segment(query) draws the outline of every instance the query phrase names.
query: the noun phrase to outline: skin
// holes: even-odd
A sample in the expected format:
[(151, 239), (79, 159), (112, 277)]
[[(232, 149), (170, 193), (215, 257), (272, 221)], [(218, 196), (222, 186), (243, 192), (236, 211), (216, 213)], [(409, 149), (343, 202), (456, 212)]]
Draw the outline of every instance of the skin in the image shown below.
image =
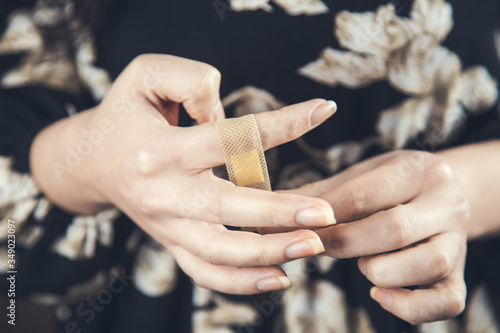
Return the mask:
[[(500, 217), (496, 208), (500, 200), (500, 177), (498, 173), (500, 140), (460, 147), (433, 154), (419, 151), (394, 151), (360, 163), (333, 177), (289, 192), (321, 198), (329, 202), (335, 210), (338, 225), (316, 230), (325, 245), (327, 255), (337, 258), (360, 258), (358, 262), (359, 269), (375, 286), (371, 291), (372, 298), (388, 311), (413, 324), (443, 320), (459, 315), (464, 310), (467, 290), (464, 280), (464, 268), (468, 240), (500, 234)], [(419, 286), (416, 290), (404, 289), (410, 286)]]
[[(293, 259), (315, 255), (324, 251), (319, 237), (312, 230), (299, 230), (289, 233), (270, 235), (230, 231), (224, 225), (244, 227), (320, 227), (335, 223), (332, 207), (323, 199), (240, 188), (213, 175), (211, 168), (224, 163), (224, 156), (213, 121), (225, 118), (219, 96), (220, 74), (214, 67), (202, 63), (167, 55), (144, 55), (135, 59), (116, 80), (102, 102), (96, 107), (52, 124), (37, 135), (31, 147), (30, 158), (32, 174), (39, 187), (52, 202), (71, 212), (82, 214), (94, 214), (110, 206), (116, 206), (171, 253), (185, 272), (200, 286), (232, 294), (251, 294), (288, 287), (289, 283), (284, 272), (278, 265)], [(320, 124), (335, 112), (330, 103), (320, 98), (256, 116), (265, 149), (293, 140)], [(176, 127), (180, 102), (184, 105), (190, 116), (202, 125), (186, 128)], [(72, 149), (83, 153), (77, 163), (68, 163), (68, 152)], [(82, 148), (92, 139), (96, 143), (90, 148)], [(309, 218), (300, 213), (307, 209)], [(65, 162), (73, 168), (61, 167)], [(311, 214), (310, 208), (318, 214)]]
[[(50, 200), (71, 212), (93, 214), (113, 205), (119, 208), (155, 239), (172, 253), (182, 269), (200, 286), (232, 294), (251, 294), (290, 286), (284, 272), (276, 266), (292, 259), (289, 250), (296, 244), (294, 258), (310, 256), (322, 252), (320, 238), (328, 255), (337, 258), (359, 258), (359, 269), (375, 286), (370, 293), (386, 310), (413, 324), (450, 318), (464, 311), (466, 288), (463, 278), (467, 240), (500, 233), (500, 217), (494, 208), (500, 200), (500, 175), (496, 169), (500, 162), (500, 142), (496, 141), (456, 148), (434, 154), (414, 151), (394, 151), (360, 163), (331, 178), (290, 191), (272, 193), (237, 187), (212, 175), (211, 167), (223, 164), (224, 160), (213, 122), (224, 117), (219, 95), (220, 73), (209, 65), (166, 55), (146, 55), (135, 59), (122, 73), (99, 106), (53, 124), (35, 138), (31, 151), (31, 165), (34, 178)], [(325, 111), (326, 101), (318, 99), (256, 116), (265, 149), (293, 140), (310, 130), (333, 113)], [(99, 128), (107, 119), (114, 126), (77, 166), (61, 175), (54, 171), (53, 161), (65, 162), (67, 146), (76, 147), (85, 137), (81, 131)], [(184, 105), (190, 116), (202, 124), (189, 128), (176, 128), (180, 102)], [(265, 235), (228, 231), (223, 225), (258, 227)], [(317, 217), (299, 223), (298, 212), (311, 207), (319, 209)], [(318, 108), (323, 108), (319, 118), (313, 115)], [(413, 292), (404, 287), (419, 285)], [(334, 226), (333, 208), (338, 224)]]

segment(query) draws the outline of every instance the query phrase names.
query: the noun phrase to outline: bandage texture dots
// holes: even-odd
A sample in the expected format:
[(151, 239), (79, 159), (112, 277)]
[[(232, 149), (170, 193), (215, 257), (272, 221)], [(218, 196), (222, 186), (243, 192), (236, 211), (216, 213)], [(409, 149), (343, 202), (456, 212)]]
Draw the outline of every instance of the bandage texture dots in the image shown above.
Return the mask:
[(238, 186), (246, 187), (270, 191), (271, 189), (268, 171), (259, 131), (254, 115), (253, 114), (237, 118), (221, 120), (215, 123), (224, 154), (225, 158), (227, 171), (231, 182)]

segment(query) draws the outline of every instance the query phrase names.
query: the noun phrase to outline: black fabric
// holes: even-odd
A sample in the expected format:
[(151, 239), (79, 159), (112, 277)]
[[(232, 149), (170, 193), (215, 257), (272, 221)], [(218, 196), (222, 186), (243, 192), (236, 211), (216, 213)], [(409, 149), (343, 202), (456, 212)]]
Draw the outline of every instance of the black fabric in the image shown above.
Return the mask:
[[(297, 69), (316, 58), (325, 47), (340, 48), (333, 34), (333, 14), (341, 10), (360, 11), (373, 11), (382, 1), (324, 0), (331, 10), (328, 15), (292, 17), (276, 6), (272, 14), (261, 11), (250, 12), (216, 11), (213, 1), (199, 0), (139, 0), (114, 1), (96, 35), (98, 57), (96, 66), (107, 70), (114, 79), (135, 56), (145, 53), (165, 53), (206, 62), (218, 68), (222, 74), (221, 97), (243, 86), (253, 85), (271, 92), (279, 99), (290, 104), (318, 97), (336, 100), (340, 109), (337, 115), (304, 137), (313, 147), (324, 148), (340, 142), (363, 139), (376, 134), (374, 125), (380, 112), (406, 98), (383, 81), (362, 89), (332, 88), (319, 84), (297, 74)], [(63, 294), (73, 285), (89, 278), (101, 270), (117, 265), (124, 265), (129, 275), (132, 270), (132, 255), (125, 252), (125, 244), (135, 225), (124, 215), (115, 224), (115, 240), (111, 250), (98, 246), (95, 257), (87, 260), (70, 261), (49, 251), (51, 244), (64, 233), (72, 217), (55, 206), (43, 222), (46, 232), (41, 241), (32, 249), (19, 251), (18, 289), (23, 297), (42, 292)], [(83, 111), (95, 104), (86, 91), (79, 95), (73, 95), (38, 86), (0, 90), (0, 155), (14, 157), (14, 170), (29, 173), (29, 147), (34, 136), (45, 126), (67, 116), (68, 103)], [(191, 280), (181, 274), (178, 287), (173, 293), (157, 298), (148, 297), (129, 286), (89, 324), (75, 311), (79, 303), (69, 304), (74, 313), (71, 318), (83, 332), (191, 332)], [(500, 78), (500, 67), (494, 43), (494, 32), (500, 10), (499, 1), (479, 0), (457, 0), (453, 2), (455, 26), (443, 44), (460, 56), (464, 67), (483, 64), (496, 79)], [(334, 281), (345, 290), (348, 304), (353, 307), (365, 307), (377, 332), (414, 332), (415, 328), (388, 313), (369, 298), (370, 283), (359, 272), (355, 259), (341, 261), (333, 271), (322, 277)], [(471, 288), (485, 282), (492, 292), (496, 313), (500, 313), (500, 240), (496, 238), (485, 242), (473, 242), (469, 249), (466, 272), (467, 283)], [(500, 138), (500, 118), (496, 107), (480, 115), (467, 117), (466, 126), (457, 138), (447, 146)], [(286, 145), (280, 149), (281, 166), (302, 160), (306, 157), (292, 145)], [(0, 57), (0, 72), (4, 72), (19, 62), (19, 56)], [(32, 7), (29, 1), (25, 3), (11, 2), (1, 12), (2, 25), (13, 8)], [(254, 332), (270, 332), (275, 316), (270, 316), (262, 326), (252, 328)], [(402, 15), (409, 11), (413, 1), (393, 1)], [(265, 296), (227, 297), (231, 299), (250, 303), (263, 300)], [(183, 114), (181, 126), (192, 122)], [(5, 276), (0, 274), (0, 286), (6, 286)], [(379, 154), (382, 150), (374, 148), (367, 155)], [(420, 149), (417, 139), (410, 147)], [(64, 331), (64, 322), (57, 330)]]

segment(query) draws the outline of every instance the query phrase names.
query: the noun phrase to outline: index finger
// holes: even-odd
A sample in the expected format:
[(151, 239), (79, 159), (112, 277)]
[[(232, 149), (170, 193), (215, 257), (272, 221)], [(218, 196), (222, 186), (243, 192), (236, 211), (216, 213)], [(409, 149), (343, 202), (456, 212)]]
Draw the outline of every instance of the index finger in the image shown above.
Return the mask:
[[(266, 150), (293, 140), (301, 136), (319, 125), (336, 112), (337, 108), (335, 102), (321, 99), (316, 99), (285, 107), (280, 110), (260, 113), (255, 115), (256, 120), (261, 138), (263, 149)], [(224, 155), (218, 134), (214, 123), (207, 123), (201, 125), (188, 128), (184, 128), (180, 134), (184, 137), (184, 147), (188, 158), (191, 162), (192, 169), (201, 170), (224, 164), (225, 160)], [(189, 158), (190, 154), (194, 158)]]

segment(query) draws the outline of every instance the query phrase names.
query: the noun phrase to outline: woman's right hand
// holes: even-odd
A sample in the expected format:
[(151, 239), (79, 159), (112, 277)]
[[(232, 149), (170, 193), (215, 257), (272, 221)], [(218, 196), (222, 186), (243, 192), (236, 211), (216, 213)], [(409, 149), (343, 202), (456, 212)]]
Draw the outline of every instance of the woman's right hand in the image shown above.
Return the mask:
[[(31, 151), (31, 162), (33, 174), (38, 185), (53, 202), (70, 211), (87, 214), (94, 213), (112, 204), (118, 207), (173, 255), (183, 270), (200, 286), (231, 294), (250, 294), (285, 288), (289, 283), (284, 272), (277, 265), (295, 259), (314, 255), (325, 251), (318, 236), (308, 229), (269, 235), (227, 230), (224, 225), (243, 227), (320, 227), (336, 223), (330, 204), (320, 199), (241, 188), (214, 176), (211, 168), (224, 163), (224, 156), (213, 121), (225, 117), (219, 95), (220, 73), (211, 66), (199, 62), (166, 55), (144, 55), (135, 59), (119, 76), (104, 99), (97, 107), (56, 123), (43, 130), (35, 139)], [(332, 103), (318, 99), (272, 111), (255, 115), (265, 150), (297, 138), (321, 123), (335, 112)], [(191, 117), (203, 124), (187, 128), (176, 127), (180, 102)]]

